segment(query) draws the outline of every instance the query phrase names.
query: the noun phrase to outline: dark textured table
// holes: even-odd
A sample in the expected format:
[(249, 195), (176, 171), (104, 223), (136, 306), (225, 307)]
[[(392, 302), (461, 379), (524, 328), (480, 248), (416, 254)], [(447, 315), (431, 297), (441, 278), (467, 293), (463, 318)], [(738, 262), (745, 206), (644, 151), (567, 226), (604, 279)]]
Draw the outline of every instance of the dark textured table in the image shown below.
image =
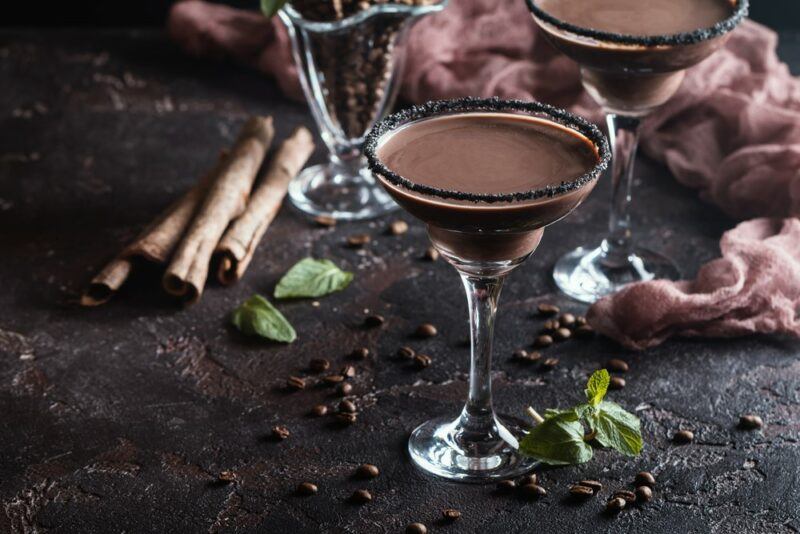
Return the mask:
[[(466, 307), (458, 278), (448, 265), (419, 260), (427, 242), (422, 225), (409, 219), (410, 232), (397, 238), (385, 235), (386, 220), (321, 229), (286, 206), (268, 233), (243, 281), (230, 289), (211, 287), (198, 305), (183, 311), (157, 290), (157, 273), (143, 273), (108, 305), (93, 310), (76, 307), (75, 298), (89, 277), (147, 222), (209, 167), (249, 113), (273, 113), (280, 137), (310, 118), (304, 106), (284, 100), (269, 79), (237, 67), (187, 59), (153, 31), (0, 32), (0, 432), (0, 532), (402, 532), (408, 522), (423, 521), (435, 532), (798, 532), (800, 523), (800, 343), (761, 337), (722, 341), (674, 341), (641, 354), (625, 354), (605, 339), (561, 344), (547, 351), (562, 363), (548, 374), (512, 362), (514, 348), (530, 344), (541, 322), (531, 313), (538, 302), (551, 301), (579, 314), (584, 308), (557, 295), (548, 274), (557, 256), (579, 244), (597, 242), (605, 230), (609, 185), (604, 182), (586, 205), (548, 231), (536, 256), (511, 276), (500, 302), (494, 383), (498, 408), (519, 415), (528, 403), (542, 409), (578, 401), (585, 376), (611, 356), (623, 356), (631, 365), (626, 388), (611, 395), (641, 417), (647, 447), (635, 460), (600, 451), (588, 465), (542, 471), (548, 497), (532, 503), (497, 494), (491, 486), (455, 485), (427, 478), (412, 466), (404, 450), (410, 429), (428, 417), (458, 411), (465, 394), (468, 365)], [(642, 160), (633, 211), (639, 238), (675, 257), (689, 274), (716, 254), (719, 235), (734, 224), (670, 178), (662, 168)], [(287, 346), (246, 340), (227, 325), (228, 312), (254, 291), (269, 295), (282, 272), (305, 255), (328, 258), (357, 273), (349, 289), (322, 299), (319, 308), (306, 300), (278, 305), (298, 329), (299, 341)], [(329, 389), (314, 387), (292, 394), (282, 390), (288, 374), (302, 374), (311, 357), (328, 357), (337, 367), (359, 345), (373, 352), (353, 380), (360, 416), (354, 427), (342, 428), (306, 414), (313, 404), (338, 402)], [(609, 488), (626, 487), (639, 469), (652, 470), (659, 480), (654, 502), (611, 518), (601, 512)], [(569, 483), (590, 476), (605, 484), (604, 496), (575, 506), (565, 500)], [(405, 343), (432, 355), (433, 366), (416, 372), (393, 356)], [(736, 430), (739, 414), (758, 413), (768, 422), (762, 433)], [(781, 55), (800, 68), (800, 35), (784, 35)], [(382, 475), (369, 483), (352, 479), (352, 469), (363, 461), (379, 465)], [(363, 252), (342, 246), (346, 235), (364, 231), (374, 236)], [(364, 330), (361, 326), (365, 308), (389, 318), (382, 330)], [(423, 320), (437, 324), (441, 335), (424, 342), (410, 335)], [(693, 428), (697, 441), (684, 447), (670, 443), (677, 428)], [(306, 479), (320, 485), (317, 497), (294, 497), (294, 486)], [(374, 501), (361, 507), (346, 501), (359, 486), (372, 490)], [(440, 521), (442, 508), (459, 508), (463, 517), (449, 526)], [(270, 428), (286, 424), (292, 435), (282, 443), (270, 440)], [(225, 484), (216, 480), (220, 470), (236, 472), (236, 482)]]

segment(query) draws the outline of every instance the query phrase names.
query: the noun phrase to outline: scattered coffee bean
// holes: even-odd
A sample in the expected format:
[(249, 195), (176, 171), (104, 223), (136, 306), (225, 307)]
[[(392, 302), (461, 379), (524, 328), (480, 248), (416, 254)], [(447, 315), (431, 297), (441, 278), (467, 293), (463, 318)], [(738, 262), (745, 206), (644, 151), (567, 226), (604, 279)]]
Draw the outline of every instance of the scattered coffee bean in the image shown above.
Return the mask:
[(328, 410), (327, 406), (320, 404), (321, 405), (317, 405), (312, 408), (311, 412), (314, 416), (321, 417), (327, 414)]
[(575, 333), (576, 337), (583, 339), (587, 339), (594, 336), (594, 330), (591, 326), (587, 324), (588, 325), (582, 325), (575, 329)]
[(230, 483), (235, 481), (237, 477), (235, 472), (227, 470), (221, 471), (218, 475), (218, 481), (225, 483)]
[(427, 534), (428, 531), (426, 526), (421, 523), (416, 522), (408, 525), (405, 530), (406, 534)]
[(560, 361), (556, 358), (552, 358), (552, 357), (544, 360), (541, 364), (542, 369), (547, 371), (551, 370), (557, 366), (559, 362)]
[(626, 505), (626, 501), (618, 496), (607, 501), (606, 508), (607, 511), (613, 513), (617, 513), (624, 509)]
[(428, 338), (436, 336), (438, 332), (435, 326), (429, 323), (423, 323), (418, 326), (416, 330), (416, 336), (423, 338)]
[(358, 504), (364, 504), (369, 502), (373, 499), (372, 495), (368, 490), (364, 489), (359, 489), (353, 492), (350, 500)]
[(417, 353), (411, 348), (407, 346), (402, 346), (404, 347), (399, 348), (397, 352), (397, 357), (404, 359), (412, 359)]
[(587, 325), (587, 320), (585, 316), (575, 316), (575, 326), (578, 327), (582, 326)]
[(357, 371), (356, 372), (356, 368), (352, 365), (345, 365), (340, 372), (341, 375), (347, 378), (351, 378), (355, 376)]
[(608, 371), (626, 373), (629, 369), (629, 365), (622, 359), (615, 358), (608, 360), (605, 367)]
[(635, 480), (635, 486), (646, 486), (655, 487), (656, 481), (654, 477), (650, 472), (643, 471), (636, 474)]
[(519, 482), (520, 486), (528, 484), (538, 484), (538, 477), (536, 473), (530, 473), (530, 474), (523, 476)]
[(543, 326), (543, 331), (548, 333), (556, 331), (561, 326), (558, 320), (554, 319), (544, 321)]
[(527, 484), (520, 487), (521, 494), (527, 499), (532, 500), (540, 498), (546, 496), (547, 492), (544, 488), (536, 484)]
[(384, 317), (380, 315), (368, 315), (364, 320), (364, 325), (369, 328), (374, 328), (379, 327), (383, 325), (385, 321)]
[(461, 517), (461, 513), (457, 510), (448, 508), (443, 510), (442, 513), (444, 519), (449, 521), (453, 521)]
[(398, 235), (402, 235), (408, 231), (408, 225), (405, 221), (401, 220), (395, 220), (390, 223), (389, 228), (389, 232), (393, 235), (397, 236)]
[(741, 416), (739, 420), (739, 428), (746, 430), (755, 430), (763, 428), (763, 420), (757, 415), (750, 414), (746, 414)]
[(287, 380), (286, 385), (288, 389), (296, 391), (304, 389), (306, 385), (304, 379), (299, 377), (294, 376), (290, 376)]
[(338, 422), (344, 424), (349, 425), (355, 423), (357, 419), (357, 414), (353, 413), (340, 412), (335, 415)]
[(686, 430), (679, 430), (674, 434), (673, 439), (674, 442), (680, 444), (687, 444), (692, 442), (694, 438), (693, 432)]
[(321, 358), (313, 358), (309, 363), (309, 369), (313, 372), (318, 373), (326, 371), (330, 368), (330, 363), (327, 359)]
[(609, 389), (614, 390), (618, 390), (622, 389), (626, 386), (626, 382), (624, 378), (616, 376), (611, 376), (609, 384)]
[(508, 480), (504, 480), (500, 481), (497, 485), (497, 490), (504, 493), (509, 492), (515, 489), (517, 485), (515, 481), (510, 479)]
[(417, 354), (413, 359), (415, 365), (418, 369), (422, 369), (426, 368), (430, 366), (432, 362), (432, 358), (430, 356), (423, 354)]
[(570, 313), (565, 313), (560, 316), (559, 321), (561, 325), (566, 327), (570, 327), (574, 325), (576, 321), (576, 319), (574, 315)]
[(361, 464), (356, 470), (356, 477), (364, 479), (369, 479), (376, 478), (380, 473), (378, 468), (374, 465), (370, 464)]
[(315, 495), (318, 491), (318, 486), (310, 482), (304, 482), (299, 484), (296, 490), (298, 495), (307, 496)]
[(513, 353), (513, 358), (520, 362), (528, 363), (532, 363), (537, 361), (541, 359), (541, 353), (537, 351), (528, 352), (523, 349), (519, 349)]
[(340, 402), (338, 406), (339, 412), (350, 413), (356, 413), (357, 409), (355, 405), (352, 401), (344, 399)]
[(431, 246), (426, 249), (424, 256), (424, 259), (431, 261), (437, 261), (439, 257), (440, 253), (439, 252), (435, 247)]
[(642, 503), (648, 502), (652, 500), (653, 496), (652, 489), (648, 486), (640, 486), (636, 488), (635, 493), (637, 502)]
[(549, 335), (540, 335), (535, 339), (534, 344), (537, 347), (543, 348), (548, 347), (553, 344), (553, 338)]
[(332, 227), (336, 225), (336, 219), (332, 217), (323, 215), (319, 215), (314, 218), (314, 222), (320, 226), (327, 227)]
[(341, 383), (337, 388), (337, 393), (341, 396), (346, 396), (351, 394), (353, 390), (353, 386), (351, 384), (347, 383)]
[(636, 501), (636, 496), (633, 491), (625, 490), (618, 490), (613, 493), (613, 498), (621, 498), (625, 500), (628, 504), (632, 503)]
[(352, 248), (357, 248), (362, 247), (371, 241), (371, 238), (369, 234), (355, 234), (347, 237), (347, 245)]
[(528, 352), (526, 350), (522, 349), (518, 349), (514, 351), (512, 355), (513, 359), (518, 360), (527, 360), (528, 356)]
[(569, 339), (571, 337), (572, 333), (568, 328), (564, 327), (560, 327), (554, 332), (554, 336), (555, 340), (562, 341)]
[(352, 359), (359, 360), (364, 360), (368, 358), (370, 353), (369, 349), (365, 347), (361, 347), (353, 350), (350, 355)]
[(546, 316), (552, 316), (558, 314), (560, 310), (557, 306), (547, 303), (542, 303), (538, 305), (538, 310), (539, 314)]
[(279, 425), (272, 428), (272, 434), (274, 438), (281, 440), (285, 440), (290, 436), (290, 432), (287, 427)]
[(569, 489), (570, 496), (581, 499), (585, 499), (594, 495), (594, 492), (592, 488), (578, 484), (573, 484)]
[(322, 378), (323, 382), (329, 385), (333, 385), (338, 384), (345, 380), (344, 376), (337, 374), (329, 375)]

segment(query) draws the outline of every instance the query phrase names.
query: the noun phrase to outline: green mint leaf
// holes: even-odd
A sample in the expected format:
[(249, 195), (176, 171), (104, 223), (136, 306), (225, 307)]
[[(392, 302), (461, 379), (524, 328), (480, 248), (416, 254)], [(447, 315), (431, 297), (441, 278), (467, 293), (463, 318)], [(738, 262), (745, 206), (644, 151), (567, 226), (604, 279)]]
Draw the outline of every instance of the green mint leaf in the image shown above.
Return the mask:
[(544, 420), (550, 419), (556, 417), (561, 417), (565, 420), (570, 421), (578, 421), (580, 417), (579, 413), (574, 409), (549, 409), (545, 410), (544, 415)]
[(275, 15), (286, 2), (288, 0), (261, 0), (260, 2), (261, 10), (264, 15), (269, 18)]
[(595, 438), (604, 447), (612, 448), (627, 456), (636, 456), (641, 452), (643, 445), (639, 419), (634, 415), (626, 411), (618, 404), (608, 401), (604, 401), (599, 404), (597, 411), (592, 419), (593, 429), (596, 433)]
[(342, 270), (329, 260), (318, 260), (311, 258), (305, 258), (296, 264), (281, 278), (274, 291), (275, 298), (296, 298), (307, 297), (314, 298), (323, 296), (333, 292), (342, 290), (347, 287), (353, 278), (353, 274)]
[(547, 464), (556, 465), (580, 464), (589, 461), (593, 455), (592, 447), (584, 441), (583, 427), (577, 420), (577, 415), (571, 410), (565, 410), (563, 413), (551, 416), (535, 427), (523, 438), (520, 444), (520, 452)]
[(292, 326), (282, 314), (268, 301), (260, 295), (253, 295), (236, 309), (231, 316), (231, 323), (242, 332), (248, 335), (255, 335), (279, 342), (292, 343), (296, 338), (296, 333)]
[(610, 375), (606, 369), (601, 369), (592, 374), (587, 383), (587, 387), (585, 391), (588, 402), (591, 406), (596, 406), (601, 403), (607, 392), (610, 381)]

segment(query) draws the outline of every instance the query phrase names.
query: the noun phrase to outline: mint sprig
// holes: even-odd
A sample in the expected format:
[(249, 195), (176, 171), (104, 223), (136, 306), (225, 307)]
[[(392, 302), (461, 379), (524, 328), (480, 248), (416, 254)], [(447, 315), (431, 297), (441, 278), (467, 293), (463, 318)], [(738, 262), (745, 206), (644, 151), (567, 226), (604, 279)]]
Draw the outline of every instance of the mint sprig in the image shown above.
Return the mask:
[(301, 298), (305, 297), (312, 298), (320, 297), (336, 291), (340, 291), (347, 287), (353, 278), (353, 273), (342, 270), (329, 260), (321, 259), (305, 258), (290, 268), (277, 284), (274, 293), (275, 298), (281, 299), (286, 298)]
[[(543, 418), (520, 442), (520, 452), (549, 465), (565, 465), (585, 463), (593, 457), (592, 445), (596, 443), (629, 456), (636, 456), (641, 452), (643, 445), (639, 419), (615, 403), (605, 400), (611, 377), (606, 369), (595, 371), (588, 380), (585, 392), (587, 401), (569, 409), (547, 409)], [(589, 432), (584, 431), (588, 426)]]
[(296, 332), (286, 318), (265, 298), (256, 294), (245, 301), (231, 314), (231, 323), (242, 332), (248, 335), (255, 335), (275, 341), (290, 343), (296, 339)]

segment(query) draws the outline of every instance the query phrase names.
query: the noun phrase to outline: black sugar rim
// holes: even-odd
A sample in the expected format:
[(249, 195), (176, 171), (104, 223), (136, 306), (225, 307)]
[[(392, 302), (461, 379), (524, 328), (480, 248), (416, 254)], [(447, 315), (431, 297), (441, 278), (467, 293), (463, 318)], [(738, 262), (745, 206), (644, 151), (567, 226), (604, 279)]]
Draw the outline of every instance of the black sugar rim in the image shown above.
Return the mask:
[(707, 28), (703, 28), (690, 32), (686, 32), (667, 35), (643, 36), (610, 32), (581, 27), (556, 18), (535, 5), (535, 0), (525, 0), (528, 6), (535, 16), (553, 26), (570, 33), (600, 41), (611, 42), (626, 45), (636, 45), (648, 47), (670, 45), (686, 45), (701, 42), (724, 34), (732, 30), (747, 16), (749, 4), (748, 0), (736, 0), (734, 11), (730, 17)]
[[(487, 203), (521, 201), (561, 195), (580, 188), (597, 178), (606, 169), (611, 157), (609, 146), (605, 137), (596, 126), (586, 120), (563, 109), (539, 102), (515, 100), (504, 100), (497, 98), (483, 98), (467, 97), (458, 99), (432, 101), (397, 112), (383, 119), (372, 128), (365, 140), (364, 150), (371, 171), (383, 177), (392, 184), (416, 192), (447, 199)], [(536, 115), (576, 131), (591, 141), (597, 149), (600, 159), (590, 171), (570, 181), (565, 181), (560, 184), (521, 192), (498, 194), (482, 194), (442, 189), (416, 183), (393, 172), (380, 161), (376, 153), (380, 140), (385, 134), (414, 121), (441, 115), (456, 114), (466, 112), (519, 112)]]

